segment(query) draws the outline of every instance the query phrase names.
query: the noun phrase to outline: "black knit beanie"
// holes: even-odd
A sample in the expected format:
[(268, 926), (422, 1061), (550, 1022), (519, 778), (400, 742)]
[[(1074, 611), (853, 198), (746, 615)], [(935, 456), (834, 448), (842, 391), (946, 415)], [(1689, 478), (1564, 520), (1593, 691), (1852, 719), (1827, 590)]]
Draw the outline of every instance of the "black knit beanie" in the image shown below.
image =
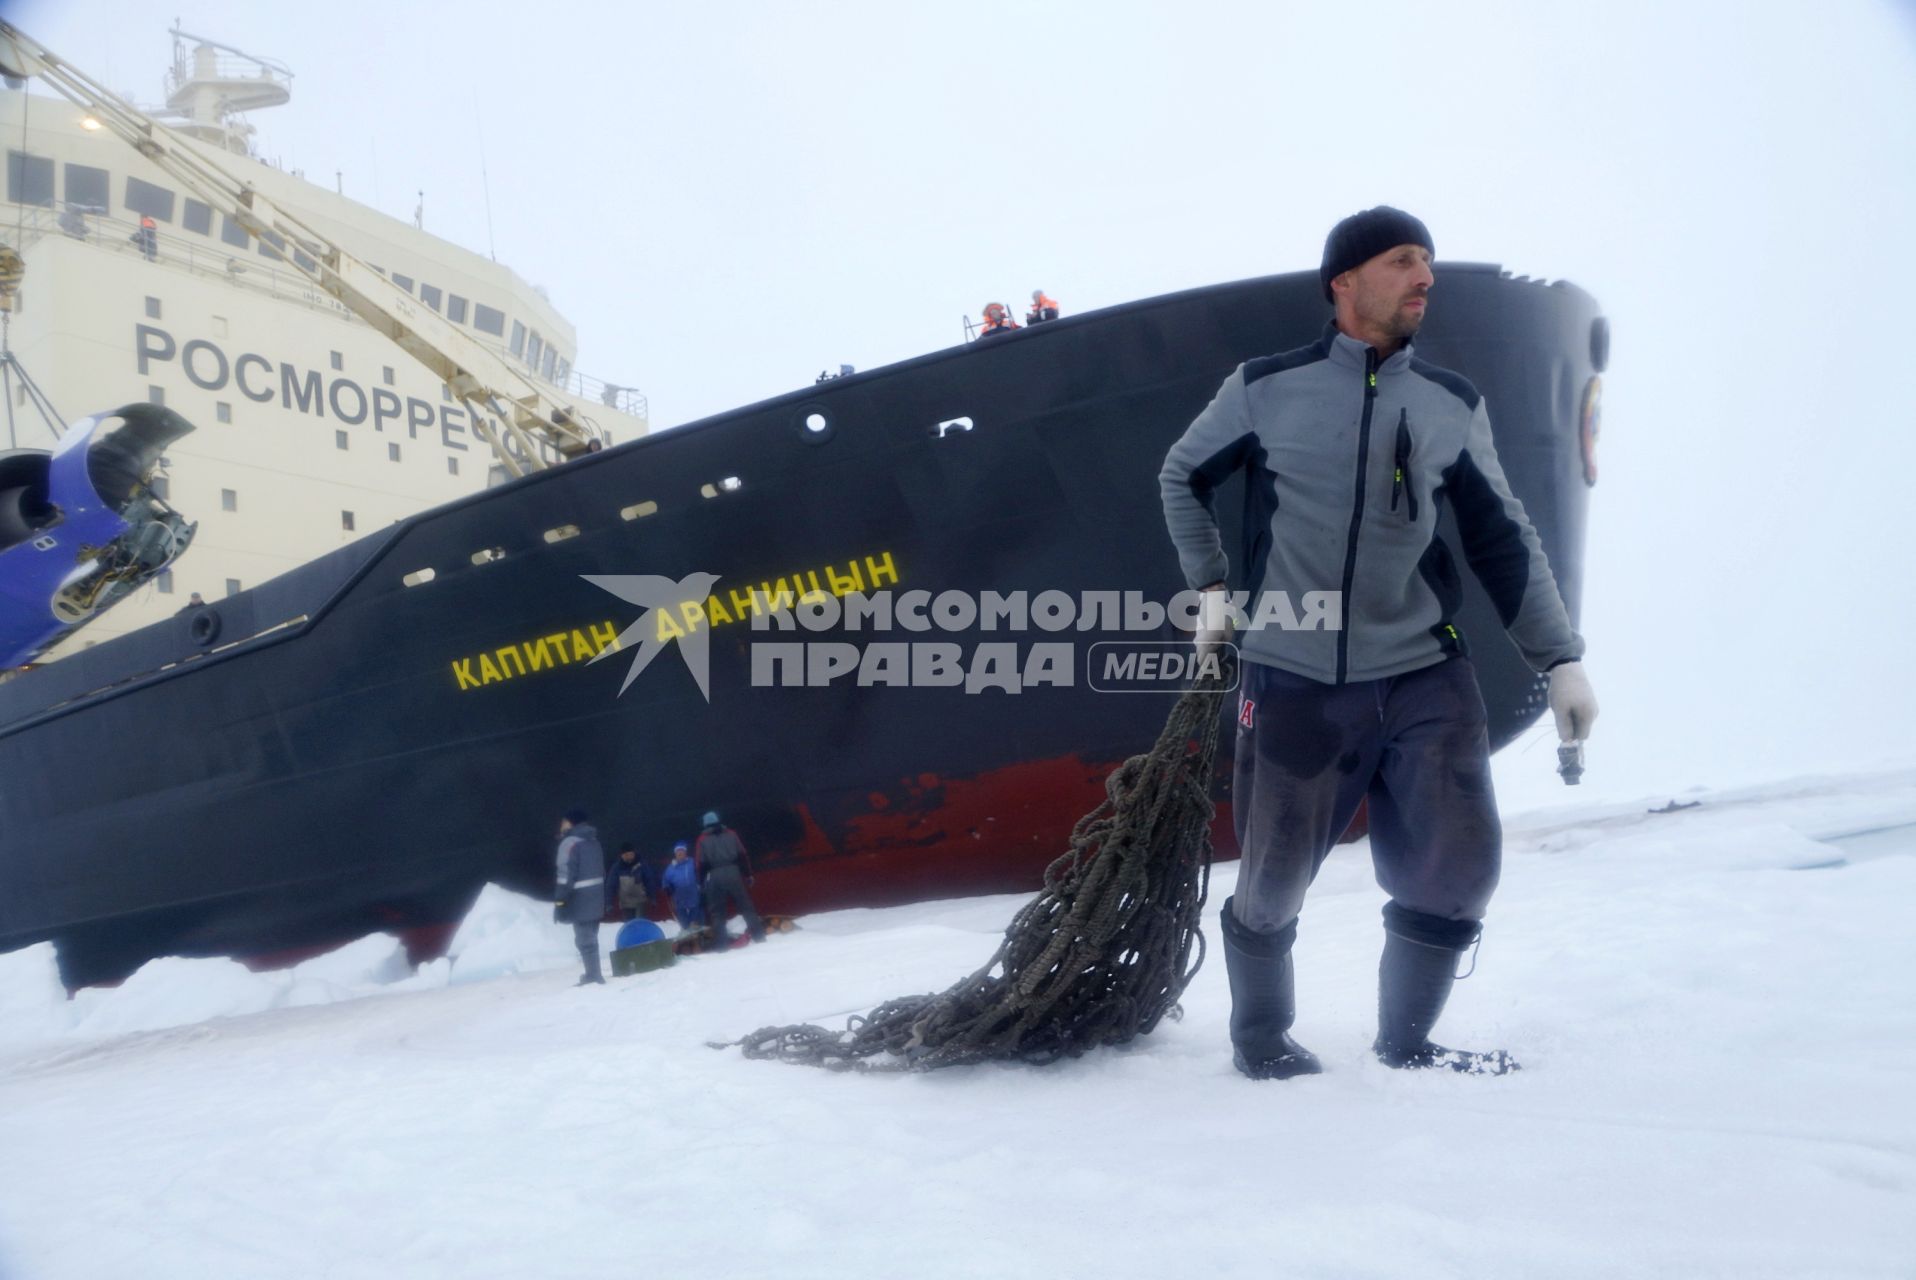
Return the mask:
[(1320, 270), (1320, 280), (1326, 301), (1334, 300), (1330, 282), (1336, 277), (1399, 245), (1418, 244), (1434, 255), (1433, 241), (1425, 225), (1416, 217), (1390, 206), (1380, 206), (1350, 216), (1336, 224), (1327, 238)]

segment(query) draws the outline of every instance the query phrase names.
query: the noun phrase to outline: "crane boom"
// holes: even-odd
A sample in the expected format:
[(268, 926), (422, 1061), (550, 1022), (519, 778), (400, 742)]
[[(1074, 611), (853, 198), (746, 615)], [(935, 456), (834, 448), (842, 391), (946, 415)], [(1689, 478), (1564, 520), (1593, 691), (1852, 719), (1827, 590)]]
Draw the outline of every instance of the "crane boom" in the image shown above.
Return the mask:
[(271, 246), (291, 267), (430, 369), (471, 412), (475, 429), (485, 437), (509, 474), (516, 476), (547, 467), (546, 448), (567, 459), (607, 443), (603, 431), (585, 414), (463, 332), (377, 271), (184, 141), (177, 134), (52, 53), (11, 24), (0, 19), (0, 73), (20, 78), (36, 75), (213, 209), (227, 216), (253, 238)]

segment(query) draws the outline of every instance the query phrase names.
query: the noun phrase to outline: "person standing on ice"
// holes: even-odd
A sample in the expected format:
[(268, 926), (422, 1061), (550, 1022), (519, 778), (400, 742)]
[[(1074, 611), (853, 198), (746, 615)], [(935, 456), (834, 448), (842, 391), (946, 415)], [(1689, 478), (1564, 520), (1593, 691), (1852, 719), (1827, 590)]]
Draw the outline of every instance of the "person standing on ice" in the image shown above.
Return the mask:
[(664, 873), (664, 885), (671, 896), (675, 918), (681, 930), (688, 930), (703, 923), (701, 896), (697, 865), (691, 857), (688, 843), (681, 841), (674, 845), (673, 858)]
[(618, 859), (613, 862), (610, 872), (616, 883), (616, 900), (621, 920), (637, 919), (646, 910), (651, 894), (645, 867), (639, 861), (635, 845), (627, 843), (621, 846)]
[(706, 812), (703, 817), (704, 830), (697, 839), (693, 854), (704, 886), (704, 907), (715, 947), (729, 945), (726, 924), (732, 905), (738, 905), (752, 940), (762, 943), (767, 933), (746, 887), (752, 873), (749, 858), (737, 833), (722, 824), (716, 812)]
[(597, 929), (605, 910), (605, 860), (597, 834), (583, 809), (569, 810), (560, 822), (556, 861), (555, 921), (571, 923), (585, 970), (576, 985), (603, 984)]
[(1235, 829), (1243, 858), (1237, 888), (1220, 913), (1236, 1068), (1256, 1080), (1320, 1072), (1319, 1060), (1290, 1037), (1295, 1011), (1292, 948), (1306, 888), (1367, 795), (1375, 875), (1387, 895), (1375, 1055), (1388, 1066), (1500, 1074), (1517, 1066), (1505, 1051), (1455, 1051), (1429, 1041), (1463, 955), (1475, 945), (1500, 871), (1501, 829), (1491, 785), (1485, 709), (1454, 615), (1462, 596), (1457, 570), (1437, 531), (1440, 503), (1454, 511), (1463, 552), (1524, 659), (1550, 680), (1548, 698), (1561, 739), (1582, 742), (1598, 712), (1574, 631), (1537, 535), (1505, 481), (1482, 397), (1464, 377), (1416, 359), (1410, 341), (1426, 315), (1434, 242), (1421, 220), (1382, 206), (1338, 222), (1326, 241), (1319, 277), (1335, 318), (1314, 344), (1240, 365), (1169, 452), (1159, 476), (1166, 521), (1188, 585), (1201, 591), (1198, 650), (1212, 653), (1232, 636), (1225, 591), (1228, 563), (1211, 507), (1216, 488), (1241, 471), (1247, 488), (1240, 574), (1248, 596), (1233, 789)]

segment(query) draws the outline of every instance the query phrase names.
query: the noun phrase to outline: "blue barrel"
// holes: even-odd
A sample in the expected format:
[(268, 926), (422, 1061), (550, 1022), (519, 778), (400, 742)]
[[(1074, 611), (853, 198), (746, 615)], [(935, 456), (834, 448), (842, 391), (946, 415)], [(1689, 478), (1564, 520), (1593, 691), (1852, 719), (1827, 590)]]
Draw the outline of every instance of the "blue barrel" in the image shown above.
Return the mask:
[(649, 920), (635, 919), (624, 924), (616, 936), (615, 949), (623, 949), (662, 939), (664, 935), (658, 924)]

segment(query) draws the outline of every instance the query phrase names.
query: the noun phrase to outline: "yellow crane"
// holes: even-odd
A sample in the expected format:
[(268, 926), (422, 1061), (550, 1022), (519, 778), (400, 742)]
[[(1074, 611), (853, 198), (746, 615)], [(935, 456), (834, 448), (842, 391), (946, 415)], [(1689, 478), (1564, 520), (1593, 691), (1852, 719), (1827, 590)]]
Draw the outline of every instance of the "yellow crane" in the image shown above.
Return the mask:
[(608, 443), (602, 430), (553, 388), (527, 376), (380, 274), (161, 124), (69, 64), (4, 20), (0, 20), (0, 73), (17, 78), (38, 77), (140, 153), (204, 203), (227, 216), (254, 238), (279, 249), (298, 248), (302, 254), (281, 253), (288, 264), (431, 370), (472, 413), (472, 420), (511, 476), (548, 467), (550, 454), (567, 459)]

